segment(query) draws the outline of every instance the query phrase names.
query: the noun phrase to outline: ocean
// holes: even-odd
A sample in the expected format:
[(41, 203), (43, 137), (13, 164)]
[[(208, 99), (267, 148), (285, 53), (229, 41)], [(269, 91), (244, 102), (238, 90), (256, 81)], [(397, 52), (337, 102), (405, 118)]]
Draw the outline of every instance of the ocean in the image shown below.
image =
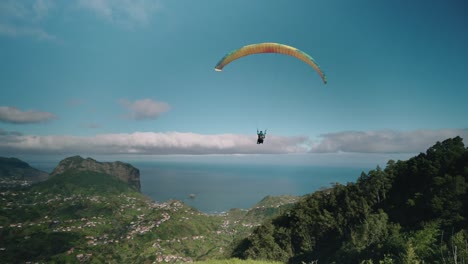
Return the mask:
[[(362, 172), (367, 172), (372, 168), (322, 166), (262, 164), (215, 164), (191, 162), (157, 161), (137, 161), (129, 162), (140, 170), (141, 192), (156, 201), (161, 202), (173, 199), (182, 201), (186, 204), (206, 213), (221, 213), (233, 208), (249, 209), (266, 196), (271, 195), (294, 195), (298, 196), (311, 193), (323, 187), (330, 187), (332, 183), (340, 183), (355, 182)], [(30, 162), (31, 166), (50, 173), (58, 162)]]
[(165, 201), (171, 199), (181, 200), (186, 204), (206, 213), (221, 213), (233, 208), (249, 209), (268, 195), (282, 195), (286, 194), (299, 196), (314, 192), (322, 187), (330, 187), (332, 183), (340, 183), (355, 182), (363, 170), (367, 173), (368, 169), (337, 167), (329, 167), (255, 164), (244, 165), (236, 164), (219, 164), (215, 165), (195, 163), (140, 163), (133, 164), (140, 169), (141, 191), (156, 201)]

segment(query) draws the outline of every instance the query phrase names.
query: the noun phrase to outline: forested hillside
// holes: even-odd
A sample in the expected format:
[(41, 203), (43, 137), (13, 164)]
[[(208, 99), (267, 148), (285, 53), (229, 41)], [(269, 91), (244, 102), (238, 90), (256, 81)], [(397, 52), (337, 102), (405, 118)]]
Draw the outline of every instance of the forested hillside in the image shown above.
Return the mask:
[(356, 183), (334, 184), (331, 188), (314, 193), (305, 197), (290, 210), (256, 228), (251, 236), (241, 241), (232, 252), (232, 257), (275, 260), (292, 263), (310, 263), (316, 261), (320, 263), (466, 263), (468, 259), (468, 220), (468, 152), (459, 136), (436, 144), (423, 153), (406, 161), (388, 161), (385, 169), (377, 168), (361, 175)]

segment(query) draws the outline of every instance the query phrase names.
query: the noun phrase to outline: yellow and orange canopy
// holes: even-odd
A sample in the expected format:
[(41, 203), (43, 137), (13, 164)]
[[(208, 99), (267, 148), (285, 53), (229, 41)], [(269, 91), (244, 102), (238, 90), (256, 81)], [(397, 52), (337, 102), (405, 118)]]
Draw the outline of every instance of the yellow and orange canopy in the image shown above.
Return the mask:
[(283, 54), (295, 57), (305, 62), (315, 69), (322, 79), (325, 84), (328, 82), (325, 75), (313, 58), (306, 53), (296, 48), (282, 44), (276, 43), (259, 43), (245, 46), (231, 52), (224, 56), (218, 63), (215, 67), (215, 71), (222, 71), (223, 67), (224, 67), (231, 62), (242, 57), (253, 54), (266, 53), (276, 53)]

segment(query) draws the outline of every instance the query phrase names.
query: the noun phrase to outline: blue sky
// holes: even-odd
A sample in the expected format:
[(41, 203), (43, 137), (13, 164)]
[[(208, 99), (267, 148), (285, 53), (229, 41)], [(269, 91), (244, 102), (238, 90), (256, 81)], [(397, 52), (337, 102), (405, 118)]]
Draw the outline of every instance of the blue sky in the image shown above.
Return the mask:
[[(71, 154), (102, 155), (118, 154), (131, 155), (303, 154), (312, 153), (336, 157), (329, 154), (352, 153), (383, 154), (389, 153), (406, 155), (424, 151), (438, 140), (459, 135), (466, 138), (468, 134), (468, 27), (468, 5), (463, 1), (374, 1), (368, 0), (344, 1), (213, 1), (87, 0), (65, 1), (41, 0), (15, 1), (0, 1), (0, 153), (7, 155), (67, 155)], [(275, 54), (251, 55), (227, 65), (222, 72), (214, 72), (214, 66), (227, 53), (242, 46), (262, 42), (277, 42), (296, 47), (313, 56), (327, 76), (329, 82), (324, 86), (317, 73), (306, 64), (292, 57)], [(263, 146), (256, 146), (256, 128), (268, 128), (268, 136)]]

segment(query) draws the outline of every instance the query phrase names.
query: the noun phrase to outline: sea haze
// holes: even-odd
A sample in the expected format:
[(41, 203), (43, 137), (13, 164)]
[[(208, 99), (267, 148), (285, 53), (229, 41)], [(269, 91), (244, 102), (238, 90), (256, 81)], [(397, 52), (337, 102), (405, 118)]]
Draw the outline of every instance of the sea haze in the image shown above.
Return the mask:
[(236, 164), (219, 164), (164, 162), (137, 162), (133, 164), (140, 169), (141, 185), (141, 191), (156, 201), (164, 201), (172, 199), (180, 200), (189, 205), (207, 213), (218, 213), (234, 208), (248, 209), (268, 195), (281, 195), (286, 194), (298, 196), (314, 192), (322, 187), (328, 187), (333, 183), (338, 182), (343, 184), (356, 181), (362, 171), (368, 172), (368, 168), (321, 167), (313, 166), (250, 164), (246, 165)]

